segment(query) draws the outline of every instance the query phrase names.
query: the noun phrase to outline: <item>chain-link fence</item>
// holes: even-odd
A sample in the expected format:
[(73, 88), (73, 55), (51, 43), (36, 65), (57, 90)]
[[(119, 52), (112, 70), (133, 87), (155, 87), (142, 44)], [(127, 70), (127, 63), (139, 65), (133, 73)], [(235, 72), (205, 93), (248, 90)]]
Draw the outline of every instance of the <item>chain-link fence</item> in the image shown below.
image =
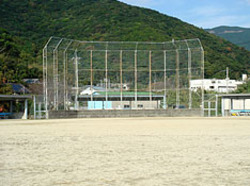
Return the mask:
[(51, 37), (44, 48), (43, 53), (44, 101), (46, 110), (72, 110), (95, 109), (166, 109), (170, 108), (181, 109), (203, 108), (203, 90), (192, 91), (190, 85), (191, 80), (204, 78), (204, 53), (203, 48), (199, 39), (193, 39), (158, 43), (154, 42), (104, 42), (80, 41), (54, 37)]

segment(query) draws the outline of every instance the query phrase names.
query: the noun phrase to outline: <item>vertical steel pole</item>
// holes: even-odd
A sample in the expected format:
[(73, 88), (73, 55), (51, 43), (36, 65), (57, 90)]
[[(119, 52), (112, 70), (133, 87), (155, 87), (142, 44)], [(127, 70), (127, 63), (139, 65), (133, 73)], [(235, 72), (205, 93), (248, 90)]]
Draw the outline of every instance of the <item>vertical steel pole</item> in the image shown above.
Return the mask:
[(202, 101), (201, 116), (205, 117), (204, 116), (205, 114), (204, 111), (205, 113), (204, 108), (204, 91), (205, 93), (204, 88), (204, 49), (203, 49), (201, 41), (198, 39), (198, 41), (200, 44), (201, 58), (201, 66), (202, 80)]
[(189, 85), (189, 109), (192, 109), (192, 97), (191, 82), (192, 77), (191, 70), (191, 51), (189, 47), (188, 50), (188, 77), (189, 83), (188, 81)]
[(48, 54), (47, 56), (48, 45), (53, 38), (54, 37), (50, 37), (43, 50), (43, 97), (45, 106), (46, 118), (47, 120), (49, 116), (48, 115)]
[(45, 46), (43, 50), (43, 97), (45, 106), (46, 118), (47, 120), (48, 118), (48, 106), (47, 99), (48, 101), (47, 94), (47, 46)]
[(105, 55), (105, 71), (106, 85), (106, 93), (105, 98), (106, 96), (106, 102), (105, 106), (107, 110), (108, 98), (108, 52), (106, 48)]
[(166, 51), (164, 51), (164, 100), (162, 101), (164, 101), (163, 105), (164, 103), (163, 108), (166, 109), (167, 109), (167, 104), (166, 100), (167, 94), (167, 85), (166, 87), (167, 81), (167, 72), (166, 71), (167, 65), (166, 60), (167, 62), (166, 55)]
[(134, 57), (134, 68), (135, 82), (135, 94), (134, 92), (135, 100), (135, 109), (137, 109), (137, 50), (135, 50)]
[(58, 54), (58, 48), (62, 42), (64, 40), (62, 39), (61, 39), (56, 46), (53, 51), (53, 79), (54, 83), (53, 81), (54, 87), (54, 109), (57, 110), (58, 110), (59, 94), (59, 89), (58, 91), (59, 85), (59, 80), (58, 67), (59, 63)]
[(34, 109), (34, 119), (36, 119), (36, 97), (34, 95), (33, 99)]
[(202, 68), (201, 66), (202, 74), (202, 116), (204, 116), (204, 91), (205, 93), (204, 88), (204, 51), (202, 47), (201, 46), (202, 51), (201, 49), (201, 58)]
[(176, 50), (176, 108), (179, 109), (180, 101), (180, 92), (179, 77), (179, 52), (177, 48)]
[(123, 70), (122, 66), (123, 62), (123, 52), (121, 49), (120, 54), (120, 104), (122, 107), (123, 103)]
[(66, 51), (64, 51), (63, 56), (64, 60), (63, 58), (63, 80), (64, 84), (63, 87), (64, 101), (64, 110), (66, 110)]
[(189, 92), (189, 109), (192, 109), (192, 97), (191, 82), (192, 77), (191, 70), (191, 63), (192, 57), (191, 50), (190, 48), (187, 40), (185, 40), (186, 46), (187, 44), (188, 56), (188, 76)]
[(215, 111), (216, 113), (215, 114), (217, 118), (218, 114), (218, 95), (216, 93), (216, 98), (215, 107)]
[(49, 119), (48, 106), (49, 105), (48, 102), (48, 65), (47, 50), (47, 46), (46, 49), (46, 59), (45, 63), (46, 63), (45, 65), (46, 67), (45, 73), (46, 72), (45, 80), (46, 78), (45, 83), (46, 87), (45, 94), (46, 95), (45, 98), (46, 98), (45, 105), (46, 115), (46, 119)]
[(66, 53), (68, 49), (72, 43), (72, 42), (71, 40), (66, 48), (65, 48), (64, 52), (63, 56), (64, 54), (64, 109), (65, 111), (67, 107), (66, 106), (68, 102), (68, 87), (66, 82), (67, 78), (67, 72), (68, 68), (67, 70), (68, 64), (67, 53)]
[(77, 48), (75, 51), (75, 57), (74, 55), (75, 61), (75, 89), (76, 87), (75, 94), (75, 110), (79, 110), (78, 96), (79, 92), (79, 88), (78, 75), (78, 63)]
[(57, 72), (56, 65), (56, 50), (54, 50), (53, 53), (53, 93), (54, 97), (53, 102), (54, 109), (57, 110), (57, 90), (56, 92), (57, 86), (57, 74), (56, 70)]
[(226, 93), (228, 94), (229, 91), (228, 88), (229, 74), (229, 68), (227, 66), (226, 71)]
[(69, 93), (69, 85), (68, 87), (69, 83), (68, 80), (69, 64), (68, 55), (66, 52), (66, 62), (65, 66), (66, 64), (65, 69), (66, 67), (65, 76), (65, 109), (68, 110), (69, 108), (69, 102), (70, 104), (69, 99), (69, 95), (68, 97)]
[(91, 101), (93, 101), (93, 52), (91, 49), (90, 54), (90, 74), (91, 78), (90, 76), (91, 88), (90, 86), (91, 92)]
[(149, 51), (149, 93), (150, 105), (151, 110), (152, 108), (152, 51)]

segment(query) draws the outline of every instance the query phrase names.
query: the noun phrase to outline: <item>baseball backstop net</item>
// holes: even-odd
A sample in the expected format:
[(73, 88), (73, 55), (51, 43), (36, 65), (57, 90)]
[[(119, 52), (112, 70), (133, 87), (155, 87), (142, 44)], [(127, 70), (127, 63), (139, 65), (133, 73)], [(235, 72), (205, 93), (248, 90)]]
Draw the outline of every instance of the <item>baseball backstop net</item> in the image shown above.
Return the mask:
[(82, 41), (68, 39), (55, 37), (51, 37), (48, 41), (43, 50), (43, 55), (44, 101), (46, 110), (68, 110), (103, 109), (170, 109), (168, 108), (182, 109), (203, 108), (203, 93), (202, 89), (193, 91), (190, 85), (190, 80), (204, 79), (204, 53), (203, 48), (199, 39), (175, 40), (168, 42), (136, 42)]

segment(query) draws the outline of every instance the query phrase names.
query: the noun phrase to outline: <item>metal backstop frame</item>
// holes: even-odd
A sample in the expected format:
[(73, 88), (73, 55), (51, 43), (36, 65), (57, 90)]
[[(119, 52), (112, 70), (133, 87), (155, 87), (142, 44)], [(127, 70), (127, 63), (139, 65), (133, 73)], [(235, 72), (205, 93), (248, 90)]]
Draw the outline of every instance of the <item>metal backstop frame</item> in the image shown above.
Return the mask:
[(137, 101), (138, 95), (142, 94), (147, 95), (147, 101), (152, 103), (154, 95), (163, 95), (160, 108), (165, 109), (171, 108), (184, 109), (201, 108), (203, 114), (204, 102), (204, 92), (203, 88), (197, 91), (192, 91), (190, 85), (190, 81), (196, 79), (204, 79), (204, 51), (199, 39), (175, 40), (168, 42), (133, 42), (87, 41), (81, 41), (55, 37), (51, 37), (46, 44), (43, 50), (43, 91), (46, 114), (50, 110), (82, 110), (87, 108), (78, 101), (82, 91), (87, 88), (89, 89), (89, 101), (95, 101), (96, 86), (103, 89), (100, 92), (108, 103), (112, 94), (119, 95), (121, 104), (128, 93), (133, 95), (134, 105), (132, 109), (137, 109)]

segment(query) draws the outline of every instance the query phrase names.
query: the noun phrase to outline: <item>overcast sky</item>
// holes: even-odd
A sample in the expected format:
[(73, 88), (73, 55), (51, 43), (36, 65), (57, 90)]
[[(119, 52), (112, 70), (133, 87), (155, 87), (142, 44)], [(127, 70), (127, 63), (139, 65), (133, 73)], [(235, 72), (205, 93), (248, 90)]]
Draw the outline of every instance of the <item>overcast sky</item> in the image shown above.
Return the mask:
[(129, 4), (156, 10), (164, 14), (171, 16), (176, 17), (184, 21), (199, 27), (206, 28), (211, 28), (223, 25), (230, 26), (237, 26), (246, 27), (250, 28), (250, 0), (119, 0), (128, 4)]

